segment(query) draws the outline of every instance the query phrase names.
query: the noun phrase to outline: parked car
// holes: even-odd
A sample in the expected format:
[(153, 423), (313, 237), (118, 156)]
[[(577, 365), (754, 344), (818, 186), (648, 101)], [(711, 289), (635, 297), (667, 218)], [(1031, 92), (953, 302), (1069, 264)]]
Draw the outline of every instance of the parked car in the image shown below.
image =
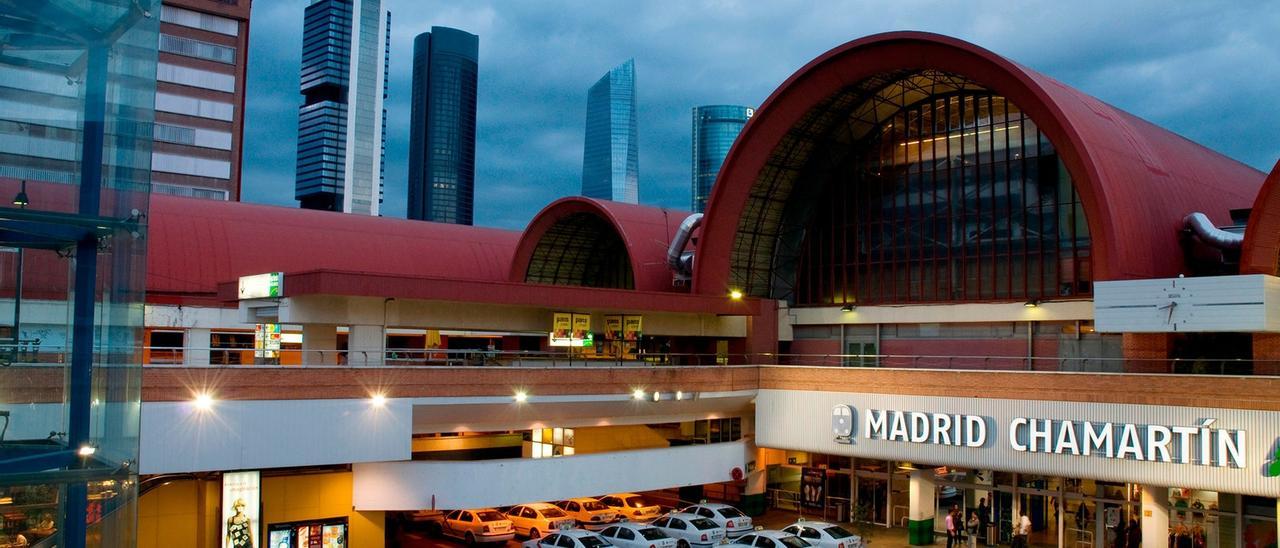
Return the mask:
[(619, 519), (618, 511), (610, 508), (596, 499), (588, 497), (584, 497), (554, 502), (553, 504), (578, 521), (579, 526), (591, 530), (600, 530)]
[(566, 529), (548, 534), (539, 539), (531, 539), (522, 544), (522, 548), (608, 548), (612, 546), (608, 541), (596, 533), (581, 529)]
[(809, 548), (810, 544), (796, 535), (787, 532), (771, 530), (756, 530), (741, 536), (723, 548)]
[(693, 514), (688, 514), (676, 512), (660, 517), (653, 521), (651, 525), (677, 540), (677, 548), (711, 547), (727, 537), (725, 529), (709, 519)]
[(472, 510), (455, 510), (443, 513), (425, 514), (421, 516), (431, 533), (462, 540), (468, 544), (505, 542), (514, 538), (515, 532), (512, 522), (494, 509), (474, 509)]
[(704, 502), (684, 508), (679, 512), (694, 514), (711, 520), (726, 529), (727, 538), (735, 538), (753, 530), (752, 519), (736, 508), (726, 504)]
[(658, 505), (649, 503), (643, 496), (632, 493), (619, 493), (598, 498), (600, 502), (616, 511), (622, 516), (633, 521), (648, 521), (660, 516), (661, 510)]
[(545, 533), (562, 529), (574, 527), (576, 521), (559, 508), (549, 503), (533, 503), (510, 507), (505, 516), (513, 523), (515, 532), (531, 539), (539, 538)]
[(826, 522), (802, 520), (782, 528), (783, 532), (794, 534), (813, 546), (820, 548), (863, 548), (863, 538), (845, 529), (840, 525)]
[(677, 540), (671, 537), (661, 530), (649, 524), (634, 522), (623, 522), (607, 526), (600, 532), (601, 536), (618, 548), (677, 548)]

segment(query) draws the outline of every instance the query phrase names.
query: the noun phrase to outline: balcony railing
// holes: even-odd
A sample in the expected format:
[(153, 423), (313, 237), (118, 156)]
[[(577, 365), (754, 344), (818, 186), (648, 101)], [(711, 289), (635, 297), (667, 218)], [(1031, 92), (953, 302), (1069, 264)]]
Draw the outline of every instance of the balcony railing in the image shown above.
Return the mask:
[[(117, 356), (111, 363), (140, 363), (147, 366), (218, 367), (638, 367), (665, 366), (778, 365), (837, 367), (869, 367), (919, 369), (1013, 371), (1280, 376), (1280, 360), (1161, 358), (1150, 359), (1081, 357), (965, 356), (866, 354), (795, 354), (761, 353), (750, 354), (644, 353), (620, 356), (589, 354), (578, 351), (522, 351), (451, 349), (312, 350), (287, 349), (139, 347), (127, 356)], [(12, 365), (61, 365), (69, 362), (69, 348), (25, 345), (17, 350), (10, 344), (0, 346), (0, 353), (9, 357)]]

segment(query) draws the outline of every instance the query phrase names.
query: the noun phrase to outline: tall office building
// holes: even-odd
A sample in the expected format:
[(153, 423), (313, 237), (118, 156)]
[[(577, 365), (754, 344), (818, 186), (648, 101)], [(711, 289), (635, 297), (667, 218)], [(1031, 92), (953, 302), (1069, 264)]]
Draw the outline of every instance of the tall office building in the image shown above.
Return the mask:
[(304, 103), (299, 110), (299, 132), (295, 197), (303, 208), (327, 210), (378, 216), (382, 199), (383, 172), (382, 163), (385, 146), (384, 126), (390, 14), (382, 10), (380, 0), (314, 0), (305, 10), (301, 81)]
[(408, 192), (408, 218), (413, 219), (469, 225), (473, 223), (476, 111), (478, 63), (478, 36), (460, 30), (444, 27), (432, 27), (431, 31), (416, 36), (414, 44)]
[(629, 60), (612, 69), (591, 87), (588, 94), (582, 181), (582, 194), (585, 196), (629, 203), (638, 203), (638, 132), (636, 114), (634, 59)]
[(706, 105), (692, 108), (692, 212), (703, 212), (721, 166), (726, 156), (743, 127), (754, 112), (754, 108), (734, 105)]

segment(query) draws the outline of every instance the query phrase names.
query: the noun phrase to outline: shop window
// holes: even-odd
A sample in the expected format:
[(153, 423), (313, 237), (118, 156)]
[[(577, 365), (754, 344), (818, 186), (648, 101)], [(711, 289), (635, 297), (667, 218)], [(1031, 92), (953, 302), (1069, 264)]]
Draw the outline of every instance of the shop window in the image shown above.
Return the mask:
[(254, 333), (243, 333), (213, 332), (210, 338), (210, 363), (216, 365), (237, 365), (253, 363)]
[(525, 433), (524, 447), (523, 454), (529, 458), (550, 458), (575, 455), (575, 434), (574, 429), (556, 427), (535, 429)]
[(150, 336), (150, 363), (157, 364), (179, 364), (183, 363), (184, 332), (180, 331), (151, 331)]
[(281, 546), (294, 547), (322, 546), (326, 548), (348, 548), (348, 523), (346, 517), (311, 521), (268, 524), (267, 547), (272, 548)]
[(731, 418), (694, 421), (694, 439), (703, 443), (717, 443), (741, 440), (741, 418)]

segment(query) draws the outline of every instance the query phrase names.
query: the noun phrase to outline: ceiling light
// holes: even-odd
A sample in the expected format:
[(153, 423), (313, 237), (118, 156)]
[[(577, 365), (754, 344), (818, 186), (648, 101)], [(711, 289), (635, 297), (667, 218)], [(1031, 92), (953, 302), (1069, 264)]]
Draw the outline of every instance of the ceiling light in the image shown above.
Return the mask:
[(675, 399), (678, 401), (683, 399), (683, 392), (678, 390), (675, 394)]
[(735, 289), (730, 291), (729, 295), (731, 300), (738, 301), (742, 299), (744, 295), (742, 291), (737, 289)]
[(83, 457), (93, 456), (96, 452), (96, 447), (89, 445), (83, 445), (78, 450), (78, 454)]
[(1039, 306), (1039, 299), (1032, 299), (1025, 302), (1024, 305), (1027, 308), (1035, 308)]
[(520, 403), (526, 402), (528, 398), (527, 392), (523, 391), (518, 391), (514, 394), (513, 398), (515, 402)]
[(855, 305), (851, 304), (845, 304), (845, 305), (841, 307), (841, 311), (844, 312), (852, 312), (856, 307)]
[(211, 395), (207, 393), (198, 393), (194, 399), (193, 403), (197, 409), (204, 411), (210, 410), (212, 408), (214, 401)]
[(641, 400), (645, 399), (646, 395), (645, 391), (641, 389), (634, 389), (632, 395), (635, 400)]
[(372, 405), (377, 407), (381, 407), (385, 405), (386, 401), (386, 395), (378, 393), (371, 396), (370, 400)]
[(30, 202), (27, 194), (25, 190), (26, 188), (26, 181), (22, 179), (20, 190), (16, 196), (12, 200), (13, 205), (24, 208), (28, 206)]

